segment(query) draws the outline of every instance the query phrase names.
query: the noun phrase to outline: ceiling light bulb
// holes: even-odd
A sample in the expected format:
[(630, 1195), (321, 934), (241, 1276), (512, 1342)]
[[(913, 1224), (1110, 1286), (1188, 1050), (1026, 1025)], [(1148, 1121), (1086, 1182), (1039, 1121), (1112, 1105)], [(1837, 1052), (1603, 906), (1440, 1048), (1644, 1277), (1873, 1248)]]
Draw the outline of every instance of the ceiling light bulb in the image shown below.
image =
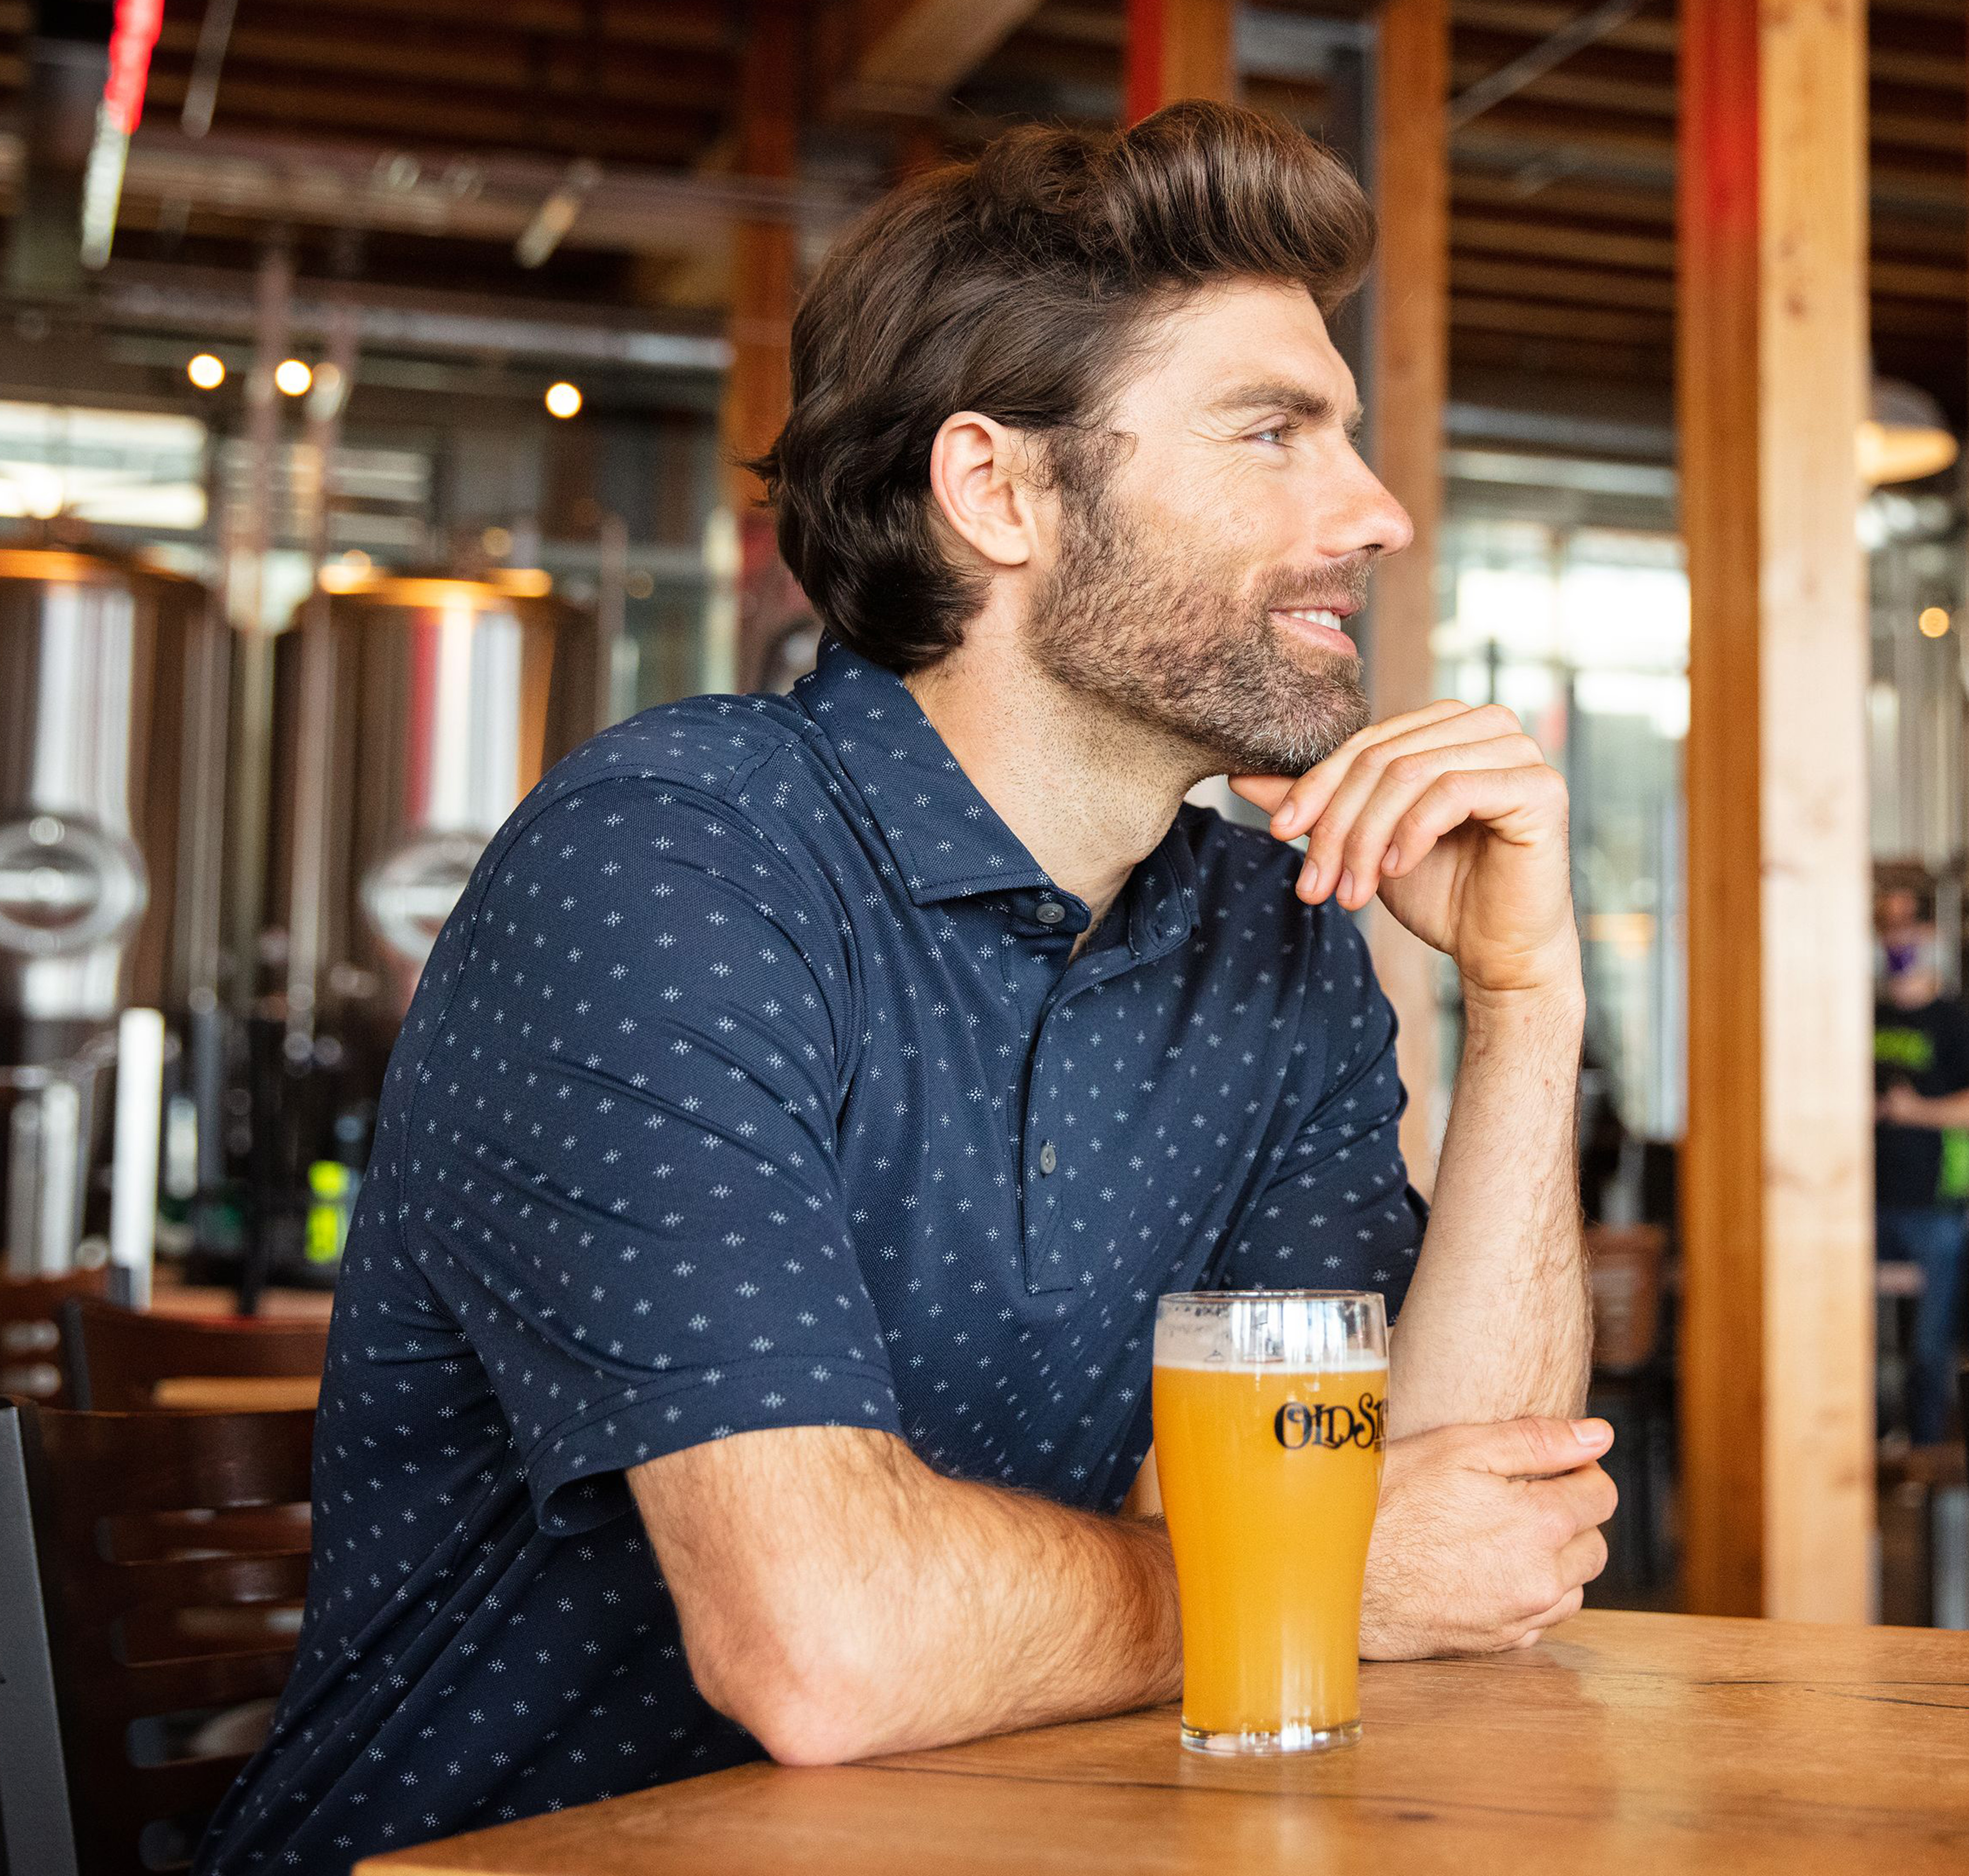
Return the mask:
[(298, 398), (306, 394), (313, 381), (313, 373), (307, 364), (298, 359), (289, 358), (281, 362), (275, 369), (274, 384), (282, 393), (290, 397)]
[(188, 361), (186, 368), (189, 381), (197, 388), (207, 391), (216, 389), (224, 382), (226, 375), (225, 365), (218, 356), (207, 351), (196, 355)]
[(545, 394), (545, 405), (550, 414), (560, 419), (572, 418), (582, 409), (583, 400), (582, 392), (576, 385), (566, 381), (560, 381), (550, 386)]

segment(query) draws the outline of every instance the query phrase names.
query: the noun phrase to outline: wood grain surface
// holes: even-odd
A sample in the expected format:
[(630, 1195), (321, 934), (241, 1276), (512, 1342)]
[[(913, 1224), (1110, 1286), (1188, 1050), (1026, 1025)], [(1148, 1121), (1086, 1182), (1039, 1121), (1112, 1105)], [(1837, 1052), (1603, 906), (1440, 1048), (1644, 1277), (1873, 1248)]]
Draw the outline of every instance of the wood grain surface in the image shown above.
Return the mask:
[(1685, 1287), (1680, 1373), (1684, 1578), (1688, 1606), (1706, 1613), (1859, 1621), (1868, 1613), (1873, 1393), (1866, 693), (1869, 640), (1853, 440), (1867, 405), (1867, 24), (1860, 0), (1689, 0), (1680, 8), (1677, 432), (1691, 611), (1686, 796), (1688, 1118), (1680, 1176)]
[(1799, 1876), (1876, 1868), (1896, 1876), (1969, 1869), (1969, 1635), (1588, 1611), (1526, 1654), (1481, 1660), (1369, 1665), (1363, 1673), (1364, 1742), (1325, 1758), (1221, 1762), (1182, 1751), (1169, 1708), (839, 1768), (745, 1767), (366, 1861), (357, 1876), (921, 1876), (921, 1872), (1511, 1872), (1511, 1876), (1611, 1872)]

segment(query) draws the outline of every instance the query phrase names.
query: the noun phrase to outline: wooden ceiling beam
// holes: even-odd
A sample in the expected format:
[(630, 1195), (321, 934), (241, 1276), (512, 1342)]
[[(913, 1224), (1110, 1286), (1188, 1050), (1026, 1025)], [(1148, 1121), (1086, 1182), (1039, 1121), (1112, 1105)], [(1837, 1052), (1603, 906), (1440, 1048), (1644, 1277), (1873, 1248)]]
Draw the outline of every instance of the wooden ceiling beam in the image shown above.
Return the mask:
[(915, 116), (935, 115), (951, 93), (1035, 12), (1040, 0), (842, 0), (851, 51), (847, 69), (833, 86), (832, 102), (835, 109), (874, 110)]
[[(1521, 99), (1581, 106), (1672, 120), (1675, 112), (1675, 93), (1672, 78), (1650, 82), (1636, 77), (1601, 76), (1562, 67), (1528, 83), (1513, 96)], [(1452, 70), (1459, 89), (1476, 83), (1488, 68), (1482, 63), (1458, 59)]]
[[(610, 96), (632, 105), (667, 104), (735, 91), (738, 66), (730, 54), (609, 48), (602, 57), (572, 44), (530, 48), (523, 41), (501, 40), (461, 48), (453, 35), (435, 31), (381, 37), (313, 30), (305, 33), (242, 27), (230, 41), (220, 98), (232, 76), (250, 70), (271, 76), (301, 78), (331, 75), (420, 83), (449, 94), (457, 92), (508, 92), (528, 100), (543, 96)], [(152, 69), (159, 73), (189, 70), (194, 35), (181, 32), (173, 42), (161, 41)]]
[(1671, 345), (1674, 322), (1670, 314), (1644, 310), (1594, 308), (1505, 297), (1455, 292), (1450, 300), (1451, 326), (1525, 335), (1616, 342)]
[[(601, 44), (731, 51), (735, 47), (730, 10), (721, 0), (663, 0), (657, 5), (644, 0), (501, 0), (491, 7), (483, 0), (253, 0), (245, 15), (257, 27), (279, 31), (340, 30), (388, 36), (441, 24), (501, 38), (566, 41)], [(181, 23), (167, 12), (165, 32)]]
[[(1470, 28), (1514, 36), (1523, 42), (1520, 50), (1563, 31), (1579, 14), (1577, 5), (1542, 3), (1542, 0), (1458, 0), (1454, 9), (1454, 23), (1458, 38)], [(1645, 12), (1608, 32), (1601, 44), (1673, 56), (1678, 40), (1672, 18)]]
[(1674, 218), (1673, 190), (1667, 181), (1655, 188), (1559, 177), (1529, 190), (1512, 176), (1494, 170), (1458, 167), (1452, 171), (1452, 198), (1458, 204), (1481, 205), (1507, 212), (1588, 218), (1672, 229)]
[(1672, 273), (1675, 252), (1672, 233), (1655, 235), (1582, 227), (1575, 223), (1554, 220), (1457, 214), (1452, 218), (1451, 235), (1453, 248), (1467, 252), (1539, 256), (1556, 260), (1643, 270), (1665, 275)]
[(1521, 255), (1499, 260), (1452, 249), (1451, 279), (1453, 293), (1502, 298), (1528, 295), (1557, 306), (1582, 306), (1618, 310), (1672, 313), (1674, 285), (1672, 272), (1622, 271), (1544, 263)]
[(1604, 340), (1581, 342), (1461, 326), (1453, 327), (1451, 336), (1452, 378), (1465, 381), (1471, 372), (1516, 372), (1536, 376), (1545, 385), (1557, 376), (1575, 376), (1597, 385), (1618, 378), (1668, 390), (1672, 383), (1672, 352), (1669, 343), (1616, 343)]
[[(680, 102), (637, 115), (627, 112), (602, 116), (571, 100), (557, 112), (520, 113), (511, 107), (432, 96), (427, 89), (414, 99), (365, 86), (326, 92), (320, 85), (233, 75), (221, 90), (218, 122), (228, 131), (258, 130), (291, 136), (297, 128), (344, 138), (365, 136), (413, 148), (440, 144), (598, 155), (667, 167), (686, 164), (708, 136), (717, 108), (715, 100)], [(151, 96), (154, 108), (170, 111), (182, 102), (185, 80), (177, 73), (154, 75)]]

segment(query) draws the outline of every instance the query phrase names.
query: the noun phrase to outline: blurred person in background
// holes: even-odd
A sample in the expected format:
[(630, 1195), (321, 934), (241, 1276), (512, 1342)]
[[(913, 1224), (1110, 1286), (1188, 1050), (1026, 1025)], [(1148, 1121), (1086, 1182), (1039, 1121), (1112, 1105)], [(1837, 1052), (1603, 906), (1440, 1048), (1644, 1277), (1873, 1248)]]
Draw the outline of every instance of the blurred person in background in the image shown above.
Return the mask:
[(1896, 888), (1880, 894), (1876, 907), (1879, 993), (1875, 1018), (1877, 1245), (1880, 1260), (1913, 1262), (1922, 1272), (1924, 1286), (1916, 1310), (1909, 1407), (1910, 1435), (1916, 1444), (1933, 1444), (1944, 1439), (1957, 1362), (1957, 1333), (1969, 1200), (1969, 1016), (1958, 999), (1943, 994), (1938, 933), (1932, 913), (1912, 889)]

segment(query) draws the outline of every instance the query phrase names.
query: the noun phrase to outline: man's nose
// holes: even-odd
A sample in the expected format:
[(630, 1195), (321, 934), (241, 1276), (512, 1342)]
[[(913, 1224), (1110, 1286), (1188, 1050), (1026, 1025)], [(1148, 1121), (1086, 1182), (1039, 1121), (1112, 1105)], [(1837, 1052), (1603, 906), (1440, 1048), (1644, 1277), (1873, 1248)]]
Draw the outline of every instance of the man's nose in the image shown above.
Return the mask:
[(1378, 556), (1398, 553), (1409, 545), (1414, 537), (1414, 525), (1406, 510), (1359, 458), (1354, 458), (1354, 473), (1350, 479), (1341, 526), (1343, 537), (1333, 545), (1335, 552), (1364, 552)]

